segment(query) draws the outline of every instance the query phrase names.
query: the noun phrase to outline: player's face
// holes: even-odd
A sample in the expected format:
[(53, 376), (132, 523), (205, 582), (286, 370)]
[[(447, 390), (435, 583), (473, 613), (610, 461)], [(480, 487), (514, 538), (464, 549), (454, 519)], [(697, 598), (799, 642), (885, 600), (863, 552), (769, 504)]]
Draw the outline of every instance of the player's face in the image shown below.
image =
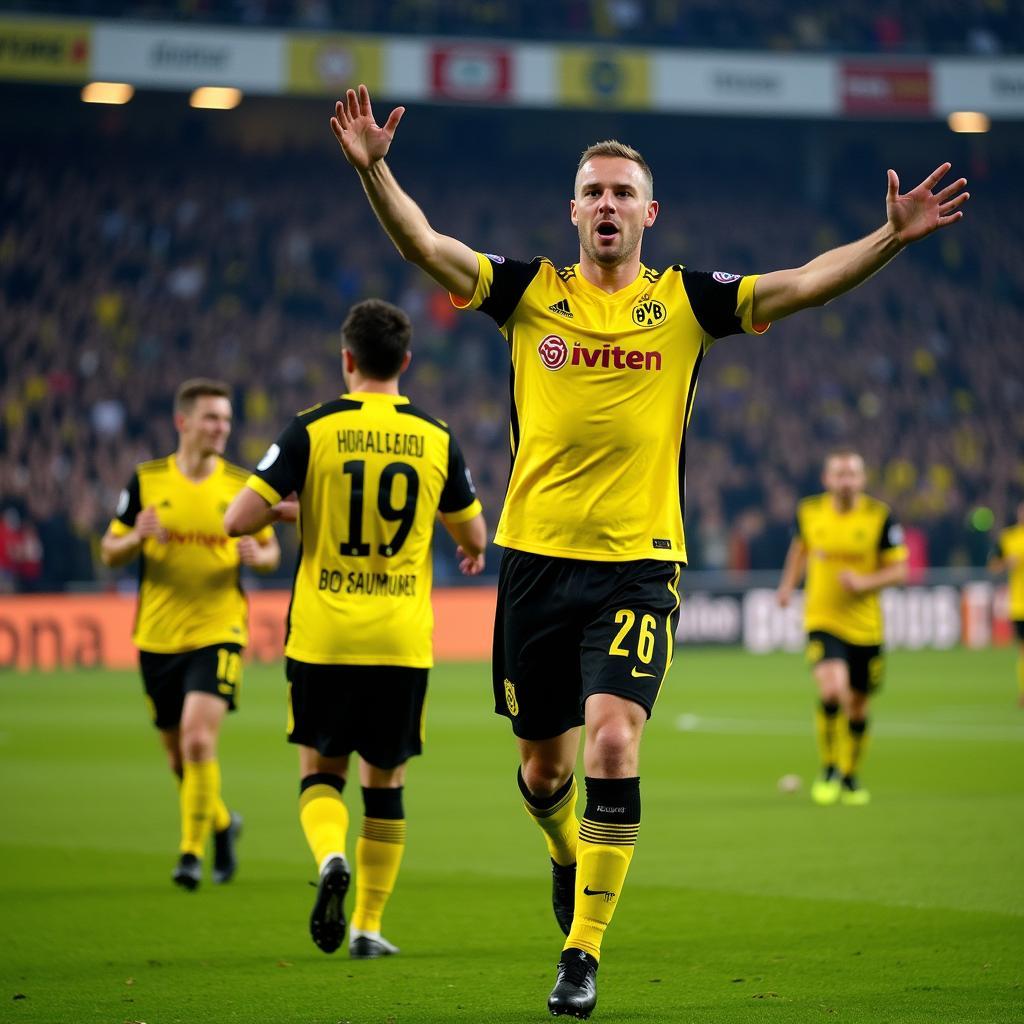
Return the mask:
[(229, 398), (218, 396), (201, 396), (196, 399), (191, 411), (178, 417), (178, 428), (183, 444), (198, 451), (203, 455), (223, 455), (231, 431), (232, 417), (231, 404)]
[(622, 157), (598, 156), (587, 162), (576, 177), (575, 198), (571, 202), (571, 221), (577, 226), (582, 250), (590, 260), (604, 267), (612, 268), (628, 262), (638, 250), (644, 229), (653, 225), (659, 206), (651, 197), (647, 179), (639, 165)]
[(863, 491), (866, 481), (863, 459), (858, 455), (831, 456), (827, 461), (823, 476), (823, 482), (827, 492), (844, 501), (849, 501), (856, 497)]

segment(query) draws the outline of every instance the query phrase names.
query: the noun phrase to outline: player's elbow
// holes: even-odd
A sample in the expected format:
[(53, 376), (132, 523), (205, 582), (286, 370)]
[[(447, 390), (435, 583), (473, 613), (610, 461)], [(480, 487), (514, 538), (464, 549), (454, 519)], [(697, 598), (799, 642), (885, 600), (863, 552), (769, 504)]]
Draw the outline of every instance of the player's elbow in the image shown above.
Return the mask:
[(223, 523), (224, 529), (228, 536), (232, 538), (237, 538), (242, 536), (249, 532), (246, 528), (241, 510), (234, 504), (227, 509), (225, 514)]
[(398, 251), (403, 260), (414, 265), (425, 268), (430, 266), (431, 262), (437, 251), (437, 247), (432, 235), (421, 234), (397, 240)]
[(109, 536), (104, 536), (101, 540), (99, 554), (100, 560), (103, 565), (108, 568), (116, 568), (123, 562), (123, 558), (119, 559), (117, 549)]

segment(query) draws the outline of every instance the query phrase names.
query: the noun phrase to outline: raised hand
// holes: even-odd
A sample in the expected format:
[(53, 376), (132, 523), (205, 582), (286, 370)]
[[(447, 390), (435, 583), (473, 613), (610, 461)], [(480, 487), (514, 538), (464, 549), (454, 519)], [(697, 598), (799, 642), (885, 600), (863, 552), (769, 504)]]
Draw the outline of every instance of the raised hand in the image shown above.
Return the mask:
[(330, 122), (332, 130), (348, 162), (358, 171), (366, 171), (387, 154), (398, 125), (405, 112), (405, 107), (397, 107), (392, 111), (383, 127), (377, 125), (372, 110), (368, 89), (361, 83), (358, 92), (348, 89), (345, 99), (336, 102), (335, 113)]
[(963, 190), (967, 183), (966, 178), (961, 178), (936, 193), (934, 189), (952, 166), (948, 162), (941, 165), (921, 183), (905, 195), (899, 195), (899, 178), (894, 170), (888, 169), (888, 189), (886, 201), (888, 221), (902, 243), (907, 244), (925, 237), (933, 232), (956, 222), (963, 216), (961, 208), (971, 195)]
[(154, 537), (161, 543), (166, 543), (168, 539), (168, 534), (165, 528), (160, 523), (155, 505), (151, 505), (138, 514), (135, 521), (134, 528), (138, 537), (143, 540), (149, 537)]

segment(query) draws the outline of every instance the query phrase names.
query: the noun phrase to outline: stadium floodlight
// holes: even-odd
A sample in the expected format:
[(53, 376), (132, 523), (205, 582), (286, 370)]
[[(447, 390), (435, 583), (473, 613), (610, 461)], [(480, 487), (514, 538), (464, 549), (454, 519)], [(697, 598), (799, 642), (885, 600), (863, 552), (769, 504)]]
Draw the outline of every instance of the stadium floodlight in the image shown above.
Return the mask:
[(190, 106), (196, 108), (226, 110), (235, 108), (240, 104), (243, 95), (240, 89), (228, 87), (207, 87), (195, 88), (190, 97)]
[(128, 103), (134, 96), (135, 89), (131, 84), (111, 82), (97, 82), (86, 83), (81, 92), (81, 98), (83, 102), (100, 104), (121, 105)]
[(955, 133), (984, 133), (990, 131), (990, 117), (984, 113), (973, 111), (957, 111), (949, 114), (947, 121), (949, 128)]

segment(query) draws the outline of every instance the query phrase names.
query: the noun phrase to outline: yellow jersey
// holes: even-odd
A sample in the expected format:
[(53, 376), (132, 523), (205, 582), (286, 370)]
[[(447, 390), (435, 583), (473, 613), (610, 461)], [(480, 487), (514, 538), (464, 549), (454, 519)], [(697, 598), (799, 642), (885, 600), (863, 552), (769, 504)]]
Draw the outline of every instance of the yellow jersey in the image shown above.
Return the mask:
[(462, 454), (447, 425), (427, 415), (400, 396), (358, 392), (318, 405), (296, 416), (261, 461), (246, 484), (273, 505), (293, 492), (298, 493), (300, 550), (289, 611), (285, 655), (312, 664), (384, 665), (419, 668), (432, 666), (431, 552), (435, 520), (440, 510), (450, 522), (467, 521), (482, 511)]
[(476, 290), (469, 299), (451, 296), (456, 307), (478, 309), (492, 317), (509, 344), (511, 357), (511, 475), (495, 541), (505, 547), (548, 556), (615, 562), (644, 559), (686, 562), (683, 520), (686, 427), (691, 415), (700, 365), (715, 339), (741, 332), (762, 333), (768, 325), (754, 326), (751, 321), (755, 276), (697, 272), (676, 265), (661, 272), (642, 267), (634, 283), (610, 295), (583, 278), (578, 265), (559, 269), (544, 257), (525, 263), (478, 253), (479, 275)]
[(1012, 558), (1016, 560), (1016, 565), (1008, 572), (1009, 588), (1009, 614), (1012, 621), (1024, 621), (1024, 525), (1019, 524), (1002, 530), (997, 541), (996, 554), (1000, 559)]
[(859, 496), (849, 511), (841, 512), (836, 509), (831, 496), (826, 493), (803, 499), (798, 505), (796, 531), (807, 551), (804, 619), (807, 632), (818, 630), (828, 632), (851, 644), (868, 646), (882, 644), (883, 624), (878, 592), (855, 594), (846, 590), (840, 582), (840, 574), (847, 570), (862, 574), (874, 572), (881, 566), (907, 560), (902, 527), (895, 521), (887, 504), (866, 495)]
[[(143, 541), (139, 562), (139, 592), (133, 640), (140, 650), (153, 653), (179, 653), (227, 641), (244, 645), (248, 642), (248, 606), (240, 580), (240, 561), (236, 541), (227, 536), (223, 526), (224, 511), (246, 483), (246, 471), (218, 457), (214, 471), (199, 483), (183, 475), (173, 455), (139, 464), (127, 488), (122, 491), (110, 531), (118, 537), (130, 532), (140, 511), (154, 505), (160, 522), (169, 535), (165, 543), (151, 536)], [(258, 536), (262, 541), (273, 535), (269, 527)]]

